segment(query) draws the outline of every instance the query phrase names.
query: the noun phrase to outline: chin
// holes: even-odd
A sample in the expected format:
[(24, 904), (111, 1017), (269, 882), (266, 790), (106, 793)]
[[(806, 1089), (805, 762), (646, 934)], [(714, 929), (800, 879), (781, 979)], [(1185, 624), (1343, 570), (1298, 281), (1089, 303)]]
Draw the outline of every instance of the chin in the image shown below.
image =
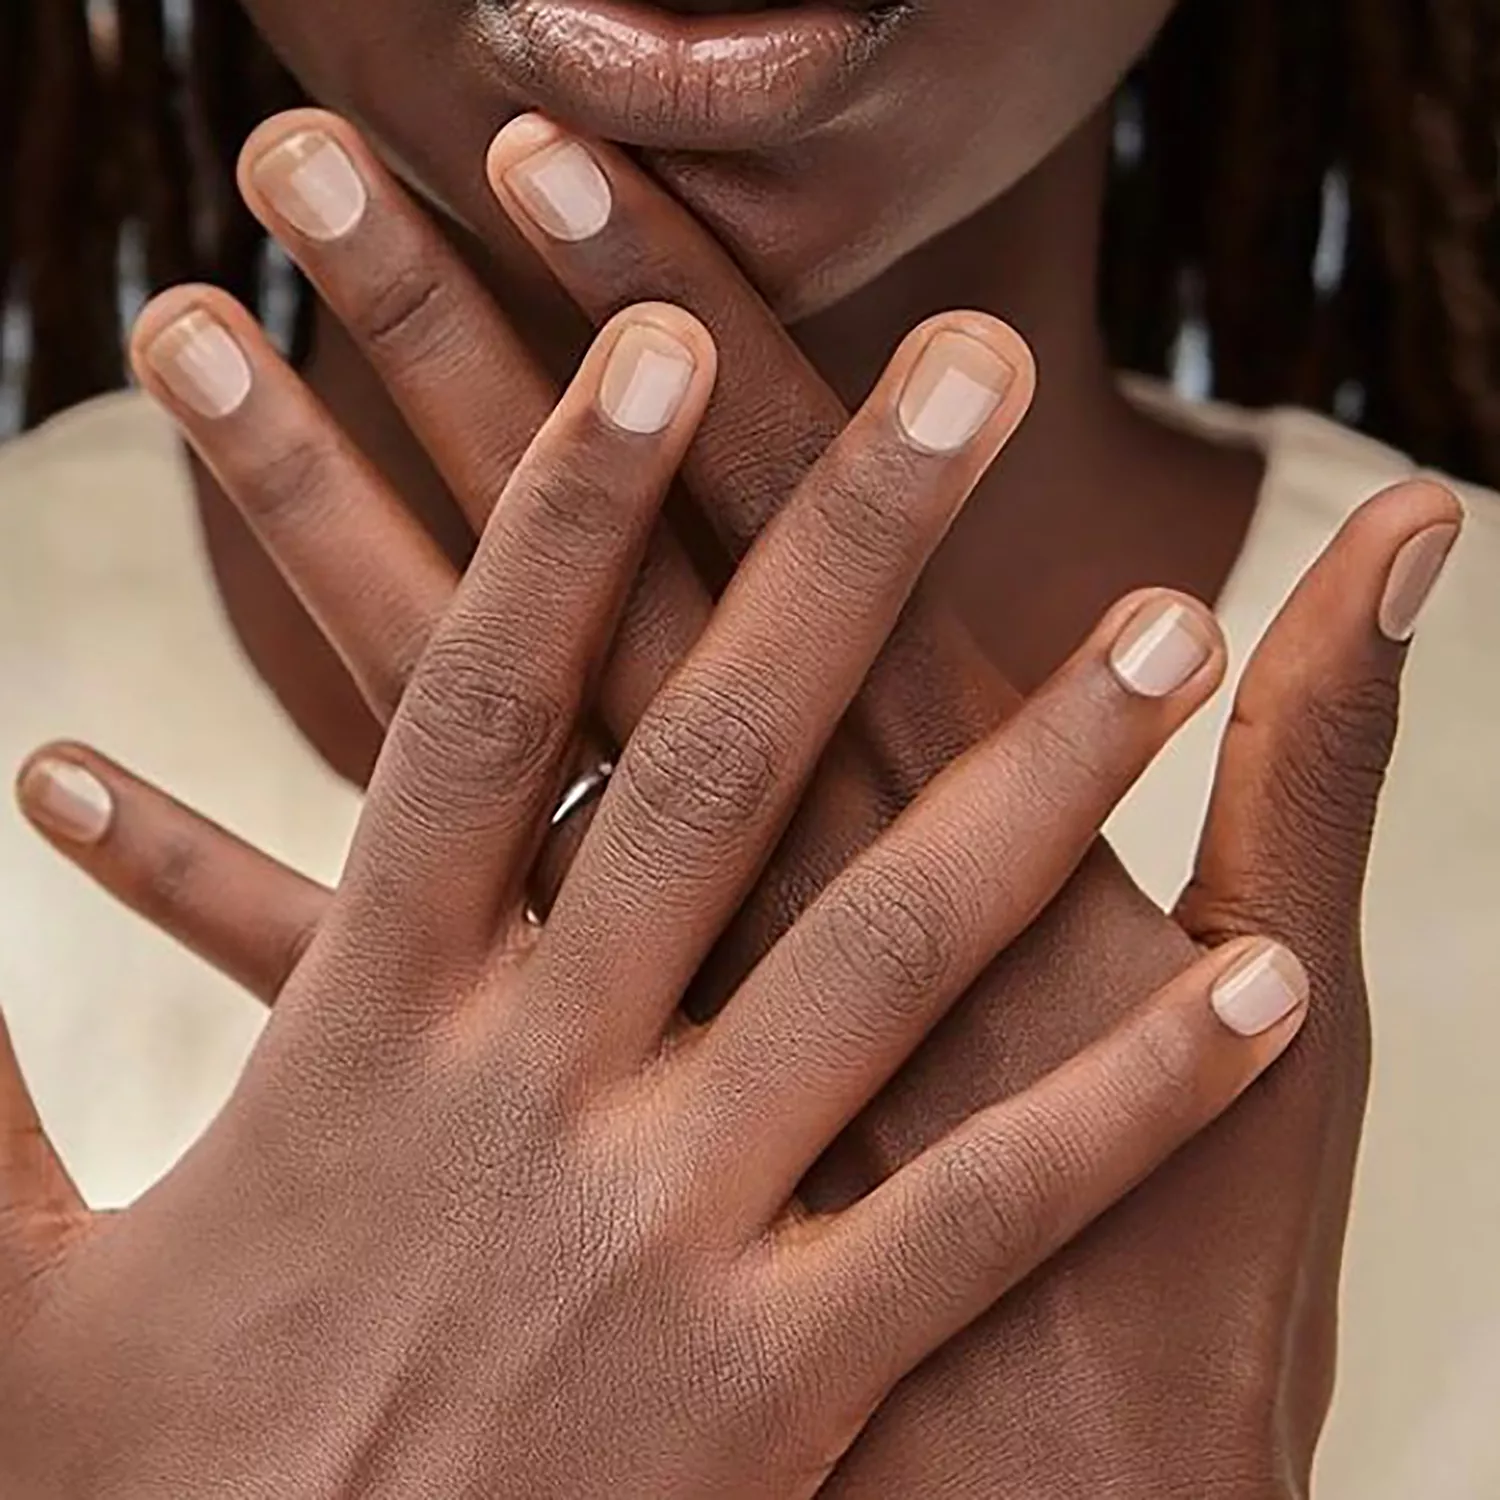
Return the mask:
[(728, 249), (784, 324), (796, 323), (834, 306), (866, 287), (945, 225), (927, 226), (909, 212), (893, 225), (883, 200), (868, 198), (843, 180), (844, 197), (826, 177), (792, 175), (772, 166), (739, 166), (720, 158), (647, 156), (647, 168), (706, 225)]

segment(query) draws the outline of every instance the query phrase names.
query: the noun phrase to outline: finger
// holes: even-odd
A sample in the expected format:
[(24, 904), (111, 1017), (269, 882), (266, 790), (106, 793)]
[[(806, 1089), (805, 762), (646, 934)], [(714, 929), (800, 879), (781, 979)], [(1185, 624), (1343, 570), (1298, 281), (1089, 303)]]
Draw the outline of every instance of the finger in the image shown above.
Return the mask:
[(406, 941), (389, 920), (392, 909), (421, 924), (420, 950), (465, 967), (482, 960), (503, 918), (520, 908), (520, 887), (554, 807), (587, 690), (605, 653), (656, 511), (712, 389), (715, 349), (701, 325), (675, 308), (647, 306), (624, 313), (605, 330), (505, 490), (450, 611), (435, 634), (394, 719), (355, 843), (340, 910), (378, 961), (383, 943)]
[(1345, 972), (1358, 941), (1360, 899), (1379, 794), (1395, 740), (1400, 680), (1416, 615), (1458, 536), (1463, 512), (1451, 492), (1431, 482), (1412, 482), (1387, 491), (1355, 513), (1300, 584), (1259, 646), (1238, 688), (1233, 718), (1224, 740), (1195, 877), (1179, 908), (1184, 925), (1200, 942), (1215, 943), (1254, 929), (1297, 944), (1316, 981)]
[(330, 892), (265, 855), (92, 750), (77, 745), (54, 745), (37, 752), (22, 769), (17, 784), (18, 802), (30, 822), (60, 852), (111, 895), (269, 1005), (279, 996), (326, 913)]
[(774, 846), (829, 738), (961, 504), (1026, 412), (1034, 384), (1029, 354), (1017, 334), (994, 320), (970, 313), (934, 320), (907, 339), (871, 398), (742, 564), (703, 640), (650, 710), (627, 745), (592, 829), (556, 904), (539, 959), (545, 974), (554, 954), (570, 978), (559, 995), (628, 995), (630, 1003), (596, 1007), (560, 1023), (559, 1034), (572, 1037), (585, 1027), (597, 1038), (596, 1053), (624, 1066), (658, 1045), (662, 1027)]
[(87, 1216), (87, 1207), (47, 1136), (20, 1067), (5, 1018), (0, 1013), (0, 1311), (9, 1312), (6, 1302), (24, 1290), (34, 1274), (47, 1266), (50, 1250), (68, 1231)]
[(556, 389), (496, 304), (425, 211), (417, 206), (347, 122), (321, 109), (296, 109), (268, 120), (251, 135), (240, 155), (239, 180), (245, 202), (305, 273), (374, 369), (476, 532), (481, 531), (513, 471), (555, 404)]
[(493, 141), (488, 158), (489, 181), (502, 206), (560, 283), (591, 319), (602, 321), (648, 286), (658, 289), (648, 295), (688, 308), (708, 326), (720, 350), (723, 369), (716, 395), (683, 470), (730, 555), (741, 555), (847, 423), (849, 414), (725, 253), (686, 211), (617, 149), (576, 136), (534, 113), (510, 121)]
[[(721, 356), (721, 378), (683, 469), (699, 507), (733, 557), (739, 558), (849, 421), (849, 412), (720, 244), (691, 214), (618, 149), (576, 137), (548, 119), (531, 113), (511, 121), (493, 141), (488, 160), (489, 181), (502, 207), (571, 297), (597, 324), (635, 300), (664, 300), (692, 311), (712, 331)], [(1002, 707), (1013, 701), (970, 641), (922, 612), (914, 628), (898, 630), (897, 644), (913, 636), (912, 649), (882, 660), (893, 697), (920, 710), (913, 719), (901, 711), (875, 717), (878, 744), (889, 734), (897, 751), (921, 748), (918, 784), (953, 755), (953, 723), (966, 725), (963, 749), (998, 723), (992, 704), (977, 704), (973, 678), (993, 683)], [(965, 691), (951, 696), (941, 691), (957, 673)], [(924, 710), (946, 702), (949, 711), (934, 718)], [(931, 720), (936, 741), (931, 748), (922, 726)], [(938, 681), (925, 690), (936, 668)]]
[(1289, 1047), (1307, 1014), (1308, 984), (1297, 958), (1274, 943), (1249, 941), (1211, 955), (1162, 990), (1106, 1037), (1016, 1097), (980, 1112), (853, 1206), (792, 1245), (784, 1272), (817, 1315), (810, 1352), (816, 1367), (853, 1368), (881, 1394), (1158, 1168), (1172, 1153), (1225, 1111)]
[[(493, 298), (434, 224), (346, 121), (321, 110), (300, 109), (275, 117), (252, 134), (241, 155), (240, 183), (249, 206), (301, 267), (367, 358), (476, 532), (481, 531), (517, 464), (556, 403), (556, 391)], [(687, 559), (664, 528), (655, 531), (600, 693), (600, 714), (620, 741), (626, 738), (649, 700), (691, 647), (709, 612), (709, 603)], [(368, 533), (340, 540), (334, 555), (391, 557), (389, 544)], [(390, 687), (402, 687), (416, 659), (408, 650), (386, 664), (379, 679)], [(625, 298), (609, 309), (612, 314), (628, 303), (671, 299)], [(366, 655), (377, 652), (380, 640), (366, 635)]]
[(242, 308), (222, 292), (191, 285), (168, 292), (149, 305), (138, 321), (132, 342), (133, 363), (144, 385), (165, 405), (342, 657), (376, 716), (385, 723), (400, 698), (408, 674), (457, 583), (452, 565)]
[(1112, 610), (1078, 654), (992, 739), (944, 773), (866, 854), (835, 880), (764, 960), (684, 1062), (693, 1140), (687, 1144), (711, 1179), (745, 1138), (760, 1143), (753, 1163), (735, 1167), (752, 1221), (784, 1203), (818, 1155), (888, 1080), (993, 957), (1029, 926), (1072, 874), (1114, 806), (1170, 737), (1210, 695), (1224, 670), (1222, 640), (1208, 611), (1179, 595), (1156, 593), (1130, 597)]
[[(683, 470), (692, 498), (730, 556), (739, 557), (847, 423), (847, 410), (714, 237), (622, 151), (577, 137), (542, 117), (528, 114), (506, 125), (491, 146), (489, 180), (502, 207), (567, 292), (597, 322), (633, 300), (655, 296), (692, 310), (713, 332), (721, 353), (722, 377)], [(722, 945), (694, 1000), (711, 1005), (727, 993), (805, 905), (944, 766), (999, 725), (1019, 700), (952, 616), (923, 602), (921, 589), (893, 633), (850, 712), (862, 751), (832, 764)], [(696, 638), (691, 630), (680, 631), (670, 651), (650, 651), (656, 640), (648, 631), (640, 638), (623, 631), (621, 658), (635, 664), (633, 714), (606, 700), (611, 727), (622, 744), (640, 711)], [(671, 611), (657, 610), (656, 618), (669, 620), (703, 607), (679, 592)]]
[(1463, 512), (1451, 492), (1433, 483), (1414, 481), (1379, 494), (1349, 520), (1297, 588), (1261, 643), (1242, 679), (1221, 753), (1194, 878), (1179, 903), (1178, 918), (1197, 942), (1215, 947), (1253, 928), (1295, 945), (1311, 976), (1316, 1001), (1308, 1036), (1271, 1087), (1222, 1124), (1236, 1142), (1255, 1141), (1304, 1169), (1284, 1175), (1279, 1187), (1290, 1222), (1313, 1225), (1314, 1242), (1301, 1247), (1305, 1265), (1317, 1268), (1288, 1337), (1294, 1348), (1300, 1410), (1326, 1411), (1337, 1331), (1337, 1281), (1370, 1075), (1371, 1037), (1361, 952), (1363, 889), (1379, 797), (1396, 736), (1400, 681), (1416, 616), (1458, 537)]

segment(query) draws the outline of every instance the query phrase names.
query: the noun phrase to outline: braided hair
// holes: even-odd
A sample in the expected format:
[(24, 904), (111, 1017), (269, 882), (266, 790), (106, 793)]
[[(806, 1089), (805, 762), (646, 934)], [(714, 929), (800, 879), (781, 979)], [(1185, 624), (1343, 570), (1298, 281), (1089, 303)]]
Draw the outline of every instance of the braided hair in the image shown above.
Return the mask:
[[(1123, 92), (1101, 274), (1110, 350), (1119, 365), (1155, 375), (1170, 373), (1186, 328), (1208, 343), (1213, 395), (1252, 406), (1291, 402), (1337, 414), (1433, 465), (1500, 485), (1500, 0), (1185, 0)], [(130, 288), (146, 294), (188, 277), (212, 279), (264, 314), (269, 296), (264, 236), (239, 203), (232, 174), (239, 145), (256, 121), (298, 97), (233, 0), (0, 0), (0, 277), (11, 362), (27, 329), (23, 419), (29, 422), (122, 382), (121, 332)]]
[(122, 330), (133, 313), (128, 302), (189, 278), (213, 279), (257, 311), (265, 311), (265, 235), (240, 202), (234, 175), (238, 147), (259, 119), (297, 102), (299, 95), (234, 0), (0, 0), (0, 285), (13, 361), (19, 327), (26, 337), (22, 419), (26, 425), (124, 382)]

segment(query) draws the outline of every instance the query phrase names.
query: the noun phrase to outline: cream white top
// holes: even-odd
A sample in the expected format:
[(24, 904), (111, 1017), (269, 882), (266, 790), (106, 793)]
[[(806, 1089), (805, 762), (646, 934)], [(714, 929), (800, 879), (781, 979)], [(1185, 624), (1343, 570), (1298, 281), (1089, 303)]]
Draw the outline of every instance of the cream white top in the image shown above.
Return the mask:
[[(1341, 1383), (1317, 1492), (1327, 1500), (1473, 1500), (1500, 1493), (1500, 1426), (1492, 1412), (1500, 1379), (1500, 1187), (1487, 1145), (1500, 1128), (1500, 1091), (1493, 1083), (1500, 1046), (1500, 948), (1490, 939), (1500, 875), (1500, 496), (1468, 490), (1471, 523), (1420, 629), (1407, 680), (1405, 725), (1382, 816), (1368, 906), (1369, 961), (1379, 1054), (1348, 1265)], [(200, 547), (183, 464), (164, 422), (136, 395), (93, 403), (0, 450), (0, 763), (13, 767), (38, 741), (61, 734), (89, 739), (275, 853), (326, 879), (336, 872), (357, 809), (355, 796), (321, 767), (245, 664), (218, 605)], [(125, 1202), (168, 1166), (227, 1094), (259, 1021), (255, 1005), (88, 887), (6, 809), (0, 817), (0, 992), (41, 1107), (84, 1190), (98, 1203)], [(1302, 572), (1357, 503), (1412, 468), (1401, 456), (1306, 412), (1252, 414), (1168, 404), (1171, 418), (1263, 447), (1269, 467), (1254, 523), (1220, 610), (1238, 664)], [(1177, 740), (1117, 815), (1110, 832), (1143, 886), (1169, 903), (1190, 866), (1228, 696)]]

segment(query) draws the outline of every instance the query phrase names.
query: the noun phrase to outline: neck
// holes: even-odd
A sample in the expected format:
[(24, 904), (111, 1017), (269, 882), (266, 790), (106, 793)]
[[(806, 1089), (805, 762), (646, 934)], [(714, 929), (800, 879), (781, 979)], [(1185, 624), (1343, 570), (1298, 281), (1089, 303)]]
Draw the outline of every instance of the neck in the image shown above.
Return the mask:
[(1096, 419), (1121, 410), (1100, 331), (1096, 287), (1107, 153), (1107, 120), (1101, 115), (1016, 188), (897, 265), (875, 283), (798, 327), (805, 349), (851, 401), (865, 393), (895, 342), (925, 316), (956, 306), (986, 309), (1014, 324), (1030, 341), (1044, 375), (1034, 416), (1048, 422), (1065, 403), (1077, 416)]
[(1109, 146), (1109, 118), (1103, 112), (1014, 190), (914, 255), (857, 295), (798, 327), (804, 349), (850, 404), (861, 399), (899, 338), (916, 323), (945, 307), (974, 307), (1002, 316), (1028, 338), (1040, 368), (1037, 400), (1025, 425), (965, 511), (936, 566), (939, 581), (1007, 672), (1024, 688), (1043, 678), (1116, 597), (1143, 584), (1167, 584), (1216, 598), (1241, 545), (1260, 483), (1260, 456), (1183, 437), (1142, 414), (1123, 397), (1105, 347), (1098, 297), (1098, 271)]

